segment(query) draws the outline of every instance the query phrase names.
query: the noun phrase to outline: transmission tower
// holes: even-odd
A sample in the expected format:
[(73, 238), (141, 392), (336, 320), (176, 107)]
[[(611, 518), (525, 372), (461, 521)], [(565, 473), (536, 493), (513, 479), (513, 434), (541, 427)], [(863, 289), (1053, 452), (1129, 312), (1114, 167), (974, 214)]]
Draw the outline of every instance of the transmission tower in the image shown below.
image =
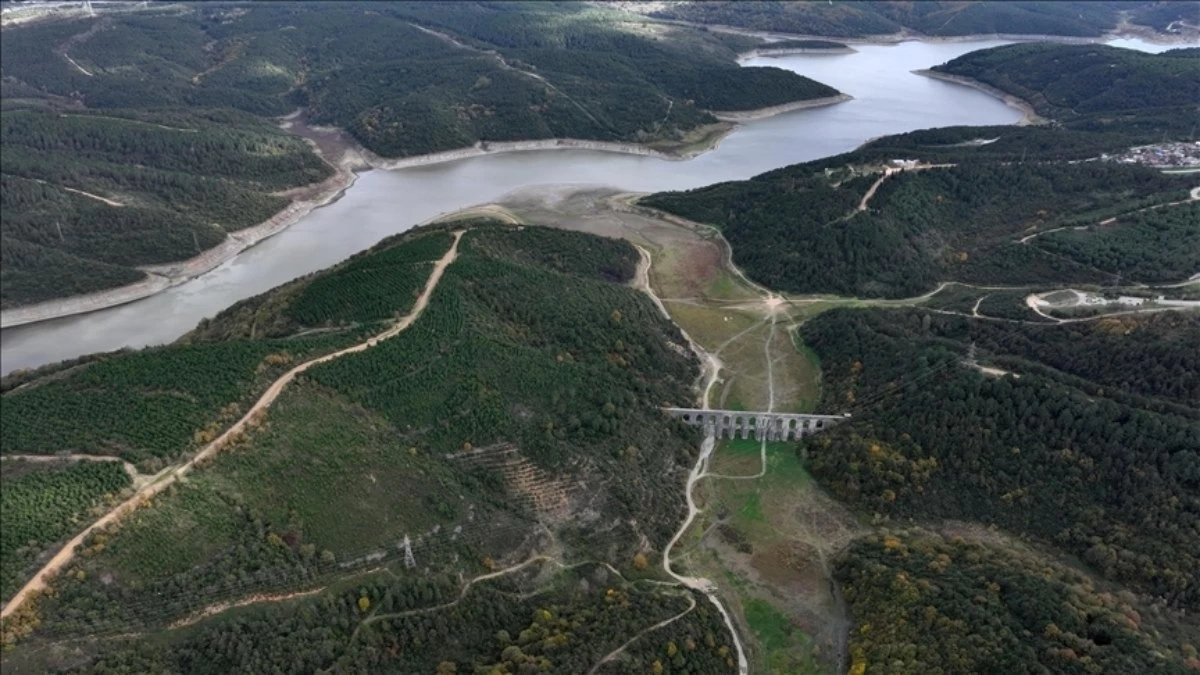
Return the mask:
[(412, 551), (410, 538), (406, 533), (403, 544), (405, 555), (405, 564), (406, 568), (411, 569), (416, 567), (416, 563), (414, 555)]

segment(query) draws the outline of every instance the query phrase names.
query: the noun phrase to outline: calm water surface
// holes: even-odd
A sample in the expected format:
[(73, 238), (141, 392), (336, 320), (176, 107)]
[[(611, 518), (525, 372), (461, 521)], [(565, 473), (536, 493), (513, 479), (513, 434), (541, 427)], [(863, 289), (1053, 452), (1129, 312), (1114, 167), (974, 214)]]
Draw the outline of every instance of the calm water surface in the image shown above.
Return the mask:
[[(691, 188), (725, 180), (745, 179), (765, 171), (850, 150), (874, 137), (924, 128), (958, 125), (1010, 124), (1020, 119), (1020, 112), (974, 89), (914, 75), (910, 71), (937, 65), (969, 51), (995, 46), (999, 41), (947, 43), (908, 42), (896, 45), (856, 45), (857, 53), (756, 59), (746, 65), (783, 67), (828, 84), (856, 98), (835, 106), (794, 112), (746, 124), (722, 141), (716, 150), (684, 162), (591, 151), (540, 151), (477, 157), (451, 163), (394, 171), (365, 172), (338, 202), (314, 212), (280, 234), (248, 250), (208, 274), (154, 296), (112, 309), (4, 330), (0, 338), (0, 369), (6, 373), (95, 352), (168, 343), (229, 305), (307, 273), (327, 267), (389, 235), (403, 231), (434, 216), (498, 198), (517, 189), (546, 184), (599, 184), (638, 192)], [(1124, 39), (1115, 44), (1154, 52), (1164, 48)]]

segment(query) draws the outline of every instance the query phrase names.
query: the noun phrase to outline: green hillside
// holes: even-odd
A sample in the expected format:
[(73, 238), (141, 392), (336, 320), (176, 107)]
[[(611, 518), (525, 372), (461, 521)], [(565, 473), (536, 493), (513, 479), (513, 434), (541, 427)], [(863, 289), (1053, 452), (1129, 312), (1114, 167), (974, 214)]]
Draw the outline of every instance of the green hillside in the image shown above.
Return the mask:
[(272, 192), (323, 179), (332, 172), (300, 139), (288, 136), (267, 122), (242, 113), (190, 111), (153, 113), (137, 110), (56, 110), (22, 106), (5, 109), (0, 124), (0, 199), (5, 207), (0, 232), (3, 239), (1, 303), (7, 307), (127, 284), (145, 277), (135, 266), (166, 263), (191, 257), (222, 242), (230, 233), (263, 222), (290, 202)]
[(109, 501), (130, 486), (130, 477), (119, 462), (33, 462), (26, 460), (5, 460), (0, 471), (0, 499), (3, 527), (0, 531), (0, 597), (9, 599), (37, 565), (41, 554), (79, 529), (92, 515), (92, 509), (105, 507)]
[(1126, 593), (1115, 593), (1062, 562), (1001, 537), (970, 542), (952, 530), (947, 535), (904, 531), (866, 538), (852, 545), (837, 562), (837, 573), (855, 621), (850, 631), (851, 673), (946, 673), (1029, 672), (1084, 673), (1186, 672), (1200, 664), (1189, 634), (1196, 626), (1180, 625), (1178, 615), (1166, 612)]
[(937, 72), (970, 78), (1014, 95), (1029, 102), (1040, 115), (1057, 121), (1067, 128), (1091, 131), (1151, 130), (1161, 137), (1190, 138), (1195, 136), (1195, 122), (1200, 109), (1200, 48), (1176, 49), (1157, 54), (1100, 45), (1016, 44), (968, 53), (933, 69)]
[[(1089, 570), (1181, 610), (1196, 607), (1200, 599), (1197, 479), (1200, 421), (1193, 343), (1200, 331), (1200, 317), (1194, 313), (1171, 316), (1115, 317), (1079, 325), (1028, 326), (907, 310), (835, 311), (822, 315), (803, 326), (803, 338), (822, 358), (825, 406), (830, 410), (856, 409), (855, 419), (805, 443), (813, 474), (838, 496), (869, 512), (892, 518), (957, 519), (996, 525), (1011, 533), (1029, 536), (1076, 556)], [(1020, 376), (998, 378), (961, 365), (973, 342), (980, 362)]]
[[(829, 159), (768, 173), (747, 181), (720, 184), (682, 193), (659, 193), (643, 199), (640, 203), (717, 227), (733, 247), (733, 261), (757, 281), (778, 290), (871, 297), (907, 297), (933, 290), (939, 282), (952, 280), (988, 285), (1015, 285), (1061, 283), (1114, 284), (1122, 278), (1157, 280), (1174, 271), (1173, 281), (1191, 274), (1195, 251), (1176, 243), (1196, 234), (1196, 220), (1186, 217), (1195, 210), (1187, 203), (1135, 214), (1138, 209), (1185, 199), (1192, 183), (1185, 177), (1169, 177), (1149, 168), (1102, 163), (1072, 164), (1058, 162), (1011, 164), (971, 161), (952, 166), (900, 172), (884, 179), (880, 165), (850, 163), (831, 170)], [(1091, 225), (1119, 216), (1110, 228), (1022, 240), (1028, 234), (1064, 226)], [(1120, 254), (1106, 253), (1114, 239), (1126, 245)], [(1154, 243), (1161, 226), (1178, 232)], [(858, 210), (865, 194), (879, 181), (865, 209)], [(843, 161), (859, 159), (854, 154), (839, 158)], [(1148, 259), (1156, 265), (1141, 266)]]
[[(436, 652), (406, 650), (398, 668), (435, 669), (439, 661), (520, 660), (509, 644), (553, 672), (574, 673), (626, 640), (629, 632), (680, 612), (691, 602), (678, 590), (637, 582), (679, 524), (683, 507), (680, 493), (662, 486), (681, 480), (697, 449), (693, 430), (666, 421), (658, 407), (689, 403), (697, 366), (679, 333), (643, 294), (628, 287), (638, 255), (630, 244), (577, 233), (473, 222), (420, 319), (397, 337), (306, 371), (232, 448), (139, 510), (116, 531), (94, 534), (39, 609), (40, 625), (16, 654), (43, 659), (39, 645), (74, 636), (150, 630), (181, 649), (126, 650), (117, 642), (95, 667), (101, 672), (117, 663), (168, 664), (181, 668), (255, 668), (257, 664), (363, 664), (395, 660), (385, 645), (447, 640)], [(219, 432), (267, 379), (320, 351), (371, 335), (411, 307), (411, 293), (391, 292), (391, 311), (381, 311), (384, 298), (358, 281), (364, 273), (406, 279), (407, 268), (443, 254), (451, 240), (440, 227), (394, 238), (328, 271), (280, 288), (215, 318), (180, 344), (45, 370), (4, 395), (6, 453), (66, 446), (35, 429), (57, 428), (95, 452), (133, 446), (146, 434), (138, 409), (166, 423), (149, 448), (168, 462)], [(350, 583), (379, 613), (347, 607), (353, 626), (336, 611), (317, 618), (303, 608), (266, 623), (222, 623), (200, 633), (175, 634), (166, 629), (224, 601)], [(400, 621), (400, 611), (448, 602), (459, 587), (443, 575), (477, 576), (521, 562), (535, 551), (546, 557), (532, 601), (496, 612), (497, 594), (523, 577), (501, 578), (466, 595), (480, 609), (455, 614), (458, 627), (423, 628), (424, 610)], [(688, 672), (728, 672), (731, 657), (718, 615), (697, 610), (659, 637), (675, 640)], [(253, 662), (232, 636), (250, 631), (262, 642), (331, 630), (344, 632), (335, 649), (326, 637), (315, 652), (261, 649)], [(8, 418), (34, 405), (49, 410), (86, 410), (24, 431)], [(250, 304), (274, 337), (237, 337)], [(91, 405), (112, 396), (97, 387), (118, 385), (126, 398), (110, 406)], [(214, 661), (200, 667), (191, 650), (206, 651)], [(400, 577), (395, 582), (373, 577), (382, 566)], [(498, 635), (504, 629), (512, 636), (497, 643), (470, 635)], [(541, 609), (568, 618), (546, 624)], [(418, 570), (406, 564), (406, 540)], [(162, 373), (176, 372), (168, 393)], [(583, 563), (601, 570), (566, 572)], [(538, 645), (568, 628), (566, 637)], [(640, 650), (628, 658), (654, 660)], [(626, 582), (605, 569), (632, 575)]]

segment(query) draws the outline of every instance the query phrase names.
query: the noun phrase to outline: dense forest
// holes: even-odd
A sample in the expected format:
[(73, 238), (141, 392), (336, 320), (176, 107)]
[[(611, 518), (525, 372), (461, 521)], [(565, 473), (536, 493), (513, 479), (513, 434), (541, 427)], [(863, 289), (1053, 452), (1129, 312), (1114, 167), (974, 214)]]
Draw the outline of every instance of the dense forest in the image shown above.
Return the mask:
[[(1146, 318), (1114, 317), (1080, 327), (1072, 324), (1032, 327), (935, 314), (919, 310), (834, 310), (802, 326), (803, 339), (822, 357), (824, 405), (833, 410), (854, 409), (855, 419), (805, 443), (812, 473), (838, 496), (882, 518), (963, 519), (990, 524), (1061, 547), (1098, 574), (1149, 595), (1173, 608), (1194, 609), (1200, 600), (1196, 570), (1200, 564), (1200, 490), (1200, 400), (1196, 394), (1194, 342), (1200, 322), (1195, 314)], [(974, 342), (978, 361), (1015, 373), (1018, 377), (990, 377), (964, 363)]]
[[(934, 36), (957, 36), (987, 34), (1057, 35), (1085, 37), (1097, 37), (1116, 27), (1120, 12), (1130, 10), (1133, 22), (1164, 29), (1167, 23), (1189, 16), (1178, 6), (1190, 3), (1045, 1), (965, 2), (953, 1), (902, 2), (882, 1), (842, 2), (693, 1), (650, 5), (649, 14), (658, 18), (759, 30), (839, 37), (874, 36), (899, 33)], [(1177, 5), (1173, 10), (1157, 7), (1162, 4)]]
[(914, 531), (883, 533), (856, 542), (837, 560), (836, 573), (855, 621), (850, 630), (851, 674), (948, 675), (954, 673), (1182, 673), (1200, 666), (1193, 639), (1200, 628), (1192, 617), (1153, 608), (1129, 592), (1115, 593), (1064, 563), (992, 534), (952, 528), (949, 534)]
[[(383, 672), (464, 675), (475, 673), (544, 673), (578, 675), (598, 666), (603, 673), (628, 672), (703, 675), (725, 675), (736, 672), (726, 629), (715, 609), (701, 596), (655, 584), (630, 581), (600, 564), (579, 564), (563, 569), (541, 562), (519, 572), (465, 589), (460, 579), (438, 575), (428, 577), (372, 575), (321, 596), (248, 610), (229, 620), (201, 624), (189, 630), (170, 633), (161, 640), (113, 640), (105, 653), (85, 666), (73, 666), (68, 673), (178, 672), (222, 674), (232, 672)], [(601, 660), (633, 635), (682, 612), (681, 618), (633, 643), (626, 655), (600, 667)], [(45, 666), (47, 661), (31, 659), (20, 665)]]
[(1196, 137), (1195, 124), (1200, 108), (1200, 48), (1175, 49), (1156, 54), (1102, 45), (1063, 45), (1037, 43), (1010, 45), (971, 52), (932, 69), (936, 72), (965, 77), (994, 87), (1029, 102), (1040, 115), (1052, 119), (1070, 129), (1093, 131), (1139, 129), (1156, 133), (1159, 141), (1166, 137), (1183, 139)]
[(779, 68), (740, 69), (734, 57), (758, 40), (721, 39), (690, 28), (653, 26), (644, 18), (611, 8), (567, 3), (411, 3), (265, 4), (180, 6), (5, 28), (0, 53), (0, 94), (5, 112), (0, 130), (0, 183), (2, 255), (0, 305), (5, 308), (121, 286), (145, 278), (139, 266), (183, 260), (220, 244), (231, 232), (264, 221), (290, 203), (278, 191), (326, 179), (332, 171), (302, 140), (284, 133), (270, 119), (305, 107), (312, 122), (340, 126), (374, 153), (390, 157), (417, 155), (487, 142), (563, 137), (670, 145), (716, 120), (708, 111), (744, 110), (836, 94), (831, 88)]
[(1117, 218), (1113, 222), (1080, 230), (1073, 228), (1050, 233), (1032, 240), (1035, 246), (1092, 267), (1115, 272), (1124, 280), (1149, 283), (1168, 283), (1188, 278), (1200, 268), (1200, 202), (1194, 202), (1135, 213)]
[[(1085, 234), (1075, 230), (1061, 239), (1020, 241), (1026, 234), (1067, 226), (1094, 224), (1137, 209), (1185, 198), (1189, 179), (1167, 176), (1148, 168), (1102, 163), (1030, 162), (1019, 164), (975, 162), (920, 170), (904, 170), (885, 178), (877, 167), (849, 165), (832, 170), (824, 160), (768, 173), (747, 181), (720, 184), (687, 192), (654, 194), (640, 203), (719, 228), (732, 247), (734, 261), (753, 278), (771, 288), (799, 292), (822, 292), (871, 297), (913, 296), (933, 289), (938, 282), (952, 280), (984, 284), (1118, 283), (1124, 275), (1150, 279), (1176, 272), (1172, 280), (1188, 276), (1194, 252), (1169, 242), (1194, 229), (1189, 206), (1171, 207), (1120, 218), (1116, 224)], [(1132, 271), (1135, 264), (1148, 258), (1162, 264), (1158, 273)], [(875, 192), (862, 209), (862, 199), (874, 184)], [(1111, 252), (1116, 241), (1127, 248), (1119, 255)]]
[[(549, 664), (550, 672), (578, 673), (579, 663), (594, 662), (642, 628), (687, 609), (691, 602), (680, 591), (613, 579), (605, 588), (591, 582), (555, 601), (540, 588), (527, 608), (506, 602), (503, 611), (481, 586), (466, 596), (479, 610), (397, 616), (407, 609), (453, 601), (459, 587), (438, 581), (445, 574), (481, 575), (518, 562), (550, 545), (556, 565), (594, 559), (640, 577), (677, 526), (683, 501), (662, 483), (681, 474), (696, 452), (694, 430), (663, 419), (658, 406), (689, 402), (696, 366), (680, 334), (643, 295), (625, 285), (634, 275), (638, 252), (625, 242), (529, 226), (518, 229), (474, 221), (421, 319), (398, 337), (307, 371), (234, 448), (139, 511), (118, 530), (93, 535), (41, 607), (33, 644), (74, 636), (163, 629), (220, 602), (334, 584), (384, 565), (402, 574), (400, 583), (350, 597), (350, 615), (298, 611), (262, 624), (225, 623), (183, 639), (211, 658), (214, 669), (305, 663), (353, 669), (402, 659), (435, 659), (397, 668), (435, 668), (443, 660), (473, 663)], [(40, 409), (74, 409), (101, 383), (152, 399), (154, 373), (175, 372), (175, 392), (187, 392), (186, 409), (147, 403), (164, 421), (151, 449), (169, 457), (216, 433), (230, 418), (226, 406), (308, 353), (293, 351), (286, 365), (262, 356), (317, 337), (243, 337), (244, 323), (251, 314), (270, 326), (310, 335), (314, 324), (338, 329), (320, 339), (345, 342), (345, 330), (365, 330), (411, 306), (411, 293), (391, 292), (392, 309), (374, 289), (338, 294), (336, 287), (358, 288), (362, 275), (377, 272), (404, 279), (404, 270), (442, 254), (450, 239), (441, 228), (399, 236), (337, 266), (219, 315), (178, 345), (95, 360), (32, 379), (7, 393), (4, 403), (35, 395)], [(657, 672), (728, 673), (734, 658), (719, 618), (706, 601), (623, 657)], [(95, 451), (117, 447), (106, 439), (141, 439), (143, 426), (116, 406), (63, 433), (96, 429)], [(88, 668), (100, 673), (123, 663), (170, 663), (161, 659), (193, 658), (189, 649), (119, 649)], [(318, 640), (312, 652), (260, 647), (251, 658), (233, 636), (254, 633), (257, 645), (333, 630), (346, 635)], [(557, 633), (540, 634), (534, 609), (572, 616), (551, 650), (539, 645)], [(417, 636), (437, 651), (406, 649)], [(598, 608), (613, 605), (632, 610), (609, 617)], [(177, 372), (194, 373), (196, 384), (183, 387)], [(511, 634), (493, 646), (487, 635)]]

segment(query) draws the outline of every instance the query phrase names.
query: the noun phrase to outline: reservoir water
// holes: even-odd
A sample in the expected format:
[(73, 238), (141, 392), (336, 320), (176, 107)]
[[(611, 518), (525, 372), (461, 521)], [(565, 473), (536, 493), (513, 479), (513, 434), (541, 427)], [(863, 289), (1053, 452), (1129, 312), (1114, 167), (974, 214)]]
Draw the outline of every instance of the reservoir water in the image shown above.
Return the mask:
[[(443, 213), (494, 200), (514, 190), (545, 184), (598, 184), (637, 192), (692, 188), (722, 181), (748, 178), (765, 171), (851, 150), (871, 138), (918, 129), (944, 126), (1012, 124), (1020, 119), (1022, 113), (977, 90), (912, 74), (911, 70), (931, 67), (965, 53), (1003, 43), (995, 41), (929, 43), (916, 41), (890, 45), (855, 45), (856, 53), (754, 59), (745, 65), (783, 67), (835, 87), (855, 99), (834, 106), (796, 111), (742, 125), (710, 152), (686, 161), (577, 150), (536, 151), (482, 156), (449, 163), (400, 170), (365, 172), (339, 201), (315, 211), (285, 231), (248, 250), (209, 273), (151, 297), (114, 308), (4, 330), (0, 336), (0, 368), (4, 374), (93, 352), (168, 343), (233, 303), (310, 272), (327, 267), (389, 236)], [(1118, 45), (1158, 52), (1165, 47), (1121, 39)]]

